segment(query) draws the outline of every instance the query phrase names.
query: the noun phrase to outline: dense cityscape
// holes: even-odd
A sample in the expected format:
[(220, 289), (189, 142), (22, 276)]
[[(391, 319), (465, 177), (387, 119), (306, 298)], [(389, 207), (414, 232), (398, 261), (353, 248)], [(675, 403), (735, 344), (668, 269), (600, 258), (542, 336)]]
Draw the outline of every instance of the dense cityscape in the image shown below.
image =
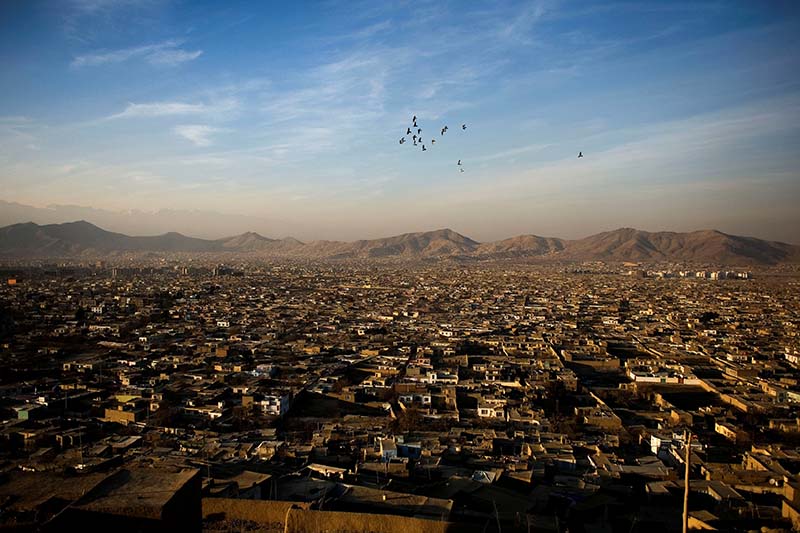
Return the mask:
[(114, 524), (120, 516), (143, 530), (176, 528), (212, 531), (305, 531), (325, 523), (329, 531), (680, 531), (688, 437), (691, 433), (688, 514), (690, 528), (735, 531), (790, 531), (800, 525), (800, 289), (800, 273), (792, 266), (745, 269), (684, 265), (480, 263), (441, 262), (296, 262), (153, 257), (138, 260), (10, 264), (3, 268), (0, 364), (2, 399), (0, 522), (15, 531), (41, 523), (62, 530), (83, 523)]
[(408, 1), (296, 0), (0, 0), (0, 533), (691, 533), (790, 533), (800, 526), (800, 0), (420, 0)]

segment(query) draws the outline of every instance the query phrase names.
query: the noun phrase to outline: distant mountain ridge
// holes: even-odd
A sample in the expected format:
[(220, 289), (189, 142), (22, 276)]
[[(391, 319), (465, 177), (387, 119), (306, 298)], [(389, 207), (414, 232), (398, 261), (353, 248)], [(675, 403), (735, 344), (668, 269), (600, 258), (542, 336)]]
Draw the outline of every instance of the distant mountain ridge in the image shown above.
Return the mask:
[(576, 259), (593, 259), (623, 261), (675, 261), (698, 262), (742, 263), (775, 264), (785, 262), (794, 262), (800, 259), (800, 247), (784, 243), (763, 240), (755, 238), (729, 235), (716, 230), (704, 230), (684, 233), (670, 232), (647, 232), (630, 228), (622, 228), (614, 231), (600, 233), (583, 239), (571, 242), (566, 250), (568, 255)]
[(493, 256), (497, 255), (509, 257), (531, 255), (539, 255), (543, 256), (557, 254), (565, 249), (567, 241), (557, 238), (542, 237), (534, 235), (521, 235), (515, 237), (479, 245), (476, 250), (477, 254), (483, 256)]
[(538, 258), (542, 260), (632, 262), (667, 261), (740, 265), (800, 262), (800, 246), (748, 237), (733, 236), (714, 230), (706, 230), (683, 233), (671, 232), (649, 232), (628, 228), (600, 233), (582, 239), (570, 240), (532, 235), (522, 235), (494, 242), (480, 243), (450, 229), (405, 234), (384, 238), (349, 242), (337, 241), (315, 241), (304, 243), (292, 238), (273, 239), (251, 232), (215, 240), (190, 237), (174, 232), (156, 236), (131, 236), (107, 231), (85, 221), (40, 225), (31, 222), (0, 227), (0, 256), (20, 258), (74, 257), (103, 255), (130, 252), (209, 253), (221, 252), (251, 254), (272, 257), (316, 259), (371, 259), (380, 258), (425, 259), (455, 257), (490, 258)]
[(360, 240), (352, 242), (332, 241), (312, 241), (291, 255), (298, 255), (315, 258), (365, 258), (398, 257), (408, 258), (467, 255), (473, 252), (479, 243), (449, 229), (443, 229), (434, 231), (414, 233), (408, 233), (386, 238), (369, 240)]
[(0, 254), (25, 257), (31, 256), (44, 257), (87, 255), (94, 253), (134, 252), (222, 252), (226, 251), (247, 252), (286, 250), (303, 244), (291, 238), (278, 240), (267, 238), (255, 233), (247, 233), (232, 237), (214, 240), (195, 238), (172, 232), (156, 236), (130, 236), (104, 230), (85, 221), (78, 221), (61, 224), (39, 225), (32, 223), (16, 224), (0, 228)]

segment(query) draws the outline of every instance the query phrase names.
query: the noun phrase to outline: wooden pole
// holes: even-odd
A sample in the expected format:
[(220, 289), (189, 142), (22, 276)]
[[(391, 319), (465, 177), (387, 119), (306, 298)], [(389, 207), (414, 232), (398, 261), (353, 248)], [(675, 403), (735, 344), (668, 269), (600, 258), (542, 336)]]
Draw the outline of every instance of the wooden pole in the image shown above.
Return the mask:
[(495, 500), (493, 498), (492, 501), (494, 509), (494, 513), (496, 518), (498, 530), (498, 533), (501, 533), (502, 531), (499, 515)]
[(683, 507), (683, 533), (688, 533), (688, 508), (690, 467), (691, 455), (691, 445), (692, 435), (689, 431), (686, 440), (685, 471), (685, 477), (684, 481), (685, 483)]

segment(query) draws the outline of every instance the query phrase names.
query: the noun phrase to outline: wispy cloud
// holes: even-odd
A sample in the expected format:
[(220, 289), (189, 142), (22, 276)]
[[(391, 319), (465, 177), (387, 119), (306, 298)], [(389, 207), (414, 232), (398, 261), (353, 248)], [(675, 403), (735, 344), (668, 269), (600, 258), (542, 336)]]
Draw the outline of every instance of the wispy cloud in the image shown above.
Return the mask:
[[(655, 165), (685, 167), (689, 158), (701, 158), (716, 157), (727, 153), (727, 159), (734, 160), (736, 153), (735, 147), (737, 143), (748, 142), (778, 134), (783, 134), (795, 128), (800, 114), (800, 99), (796, 95), (778, 99), (769, 99), (751, 104), (636, 128), (617, 130), (620, 135), (628, 137), (628, 141), (599, 153), (597, 163), (614, 168), (645, 162)], [(590, 142), (601, 139), (607, 134), (597, 133), (586, 138)], [(699, 167), (693, 159), (689, 170), (690, 174)], [(752, 155), (751, 160), (757, 159)]]
[[(793, 131), (800, 116), (800, 98), (790, 97), (774, 100), (767, 100), (739, 107), (658, 123), (592, 134), (571, 140), (579, 143), (586, 157), (578, 160), (573, 153), (548, 161), (518, 173), (511, 173), (486, 183), (483, 174), (475, 182), (463, 184), (459, 194), (448, 193), (454, 203), (478, 203), (521, 198), (535, 190), (538, 198), (551, 193), (553, 201), (570, 198), (578, 188), (585, 194), (595, 191), (641, 190), (657, 184), (672, 187), (684, 182), (701, 181), (723, 187), (735, 176), (741, 176), (753, 171), (763, 175), (764, 162), (752, 155), (743, 160), (735, 158), (738, 150), (768, 136)], [(492, 155), (473, 158), (469, 161), (485, 161), (525, 151), (523, 147)], [(438, 194), (445, 190), (450, 191), (450, 184), (444, 182), (433, 190)], [(583, 148), (608, 143), (613, 138), (614, 144), (595, 150)], [(540, 145), (532, 145), (530, 150), (536, 150)]]
[(94, 47), (99, 42), (103, 42), (109, 30), (118, 37), (124, 35), (135, 35), (137, 27), (145, 27), (152, 29), (159, 25), (159, 15), (170, 0), (64, 0), (55, 7), (64, 7), (59, 10), (53, 9), (61, 14), (63, 32), (71, 41)]
[(278, 144), (285, 145), (286, 155), (325, 151), (339, 146), (345, 149), (352, 148), (355, 141), (373, 131), (381, 118), (385, 115), (386, 87), (390, 69), (385, 50), (375, 49), (369, 53), (357, 52), (345, 55), (300, 73), (289, 81), (289, 86), (274, 87), (267, 96), (270, 102), (263, 108), (270, 126), (280, 125), (283, 131)]
[(71, 0), (69, 3), (76, 11), (84, 13), (94, 13), (101, 11), (113, 9), (121, 7), (134, 6), (140, 4), (151, 4), (155, 2), (152, 0)]
[(532, 152), (537, 152), (555, 146), (553, 143), (538, 143), (505, 150), (483, 156), (472, 158), (472, 161), (477, 162), (483, 162), (514, 157)]
[(129, 103), (125, 110), (109, 117), (110, 119), (121, 118), (157, 117), (161, 116), (182, 115), (200, 114), (206, 111), (206, 106), (202, 104), (192, 104), (181, 102), (157, 102), (140, 104), (134, 103)]
[(529, 44), (532, 42), (530, 35), (532, 29), (535, 23), (543, 17), (550, 7), (548, 2), (541, 0), (534, 0), (519, 13), (508, 23), (502, 25), (498, 33), (500, 37), (520, 43)]
[(23, 116), (0, 116), (0, 125), (6, 125), (10, 124), (13, 125), (26, 124), (31, 122), (30, 118)]
[(190, 51), (180, 48), (181, 43), (177, 41), (167, 41), (160, 43), (92, 53), (75, 57), (71, 63), (72, 67), (87, 67), (121, 63), (133, 59), (141, 59), (153, 65), (174, 66), (198, 58), (203, 52), (199, 50)]
[(389, 19), (381, 22), (373, 24), (351, 34), (351, 37), (358, 39), (364, 39), (372, 37), (391, 30), (393, 26)]
[(176, 134), (188, 140), (198, 146), (204, 147), (212, 144), (211, 136), (215, 133), (222, 131), (221, 129), (206, 125), (192, 124), (188, 125), (182, 125), (176, 126), (173, 130)]
[[(271, 86), (262, 109), (266, 116), (265, 126), (279, 128), (283, 134), (277, 144), (292, 146), (290, 152), (326, 151), (337, 146), (343, 152), (360, 150), (368, 141), (385, 135), (387, 123), (404, 123), (407, 117), (416, 114), (434, 122), (452, 113), (463, 115), (463, 110), (476, 107), (475, 95), (509, 65), (511, 58), (508, 50), (526, 39), (536, 23), (554, 3), (548, 0), (537, 1), (503, 11), (504, 16), (482, 17), (467, 10), (476, 23), (468, 29), (441, 23), (455, 16), (446, 6), (432, 5), (414, 9), (413, 22), (406, 19), (389, 19), (391, 10), (378, 10), (370, 22), (348, 28), (334, 41), (336, 52), (320, 63), (303, 71), (290, 72)], [(382, 39), (384, 34), (402, 32), (403, 39)], [(354, 41), (358, 45), (350, 47), (340, 44)]]
[(238, 106), (238, 101), (234, 99), (231, 98), (208, 104), (204, 103), (189, 103), (177, 101), (171, 102), (129, 103), (123, 111), (107, 117), (108, 120), (114, 119), (133, 118), (146, 118), (170, 116), (203, 115), (208, 115), (221, 114), (235, 110)]
[(0, 145), (7, 150), (0, 149), (0, 155), (5, 155), (4, 152), (11, 153), (22, 147), (32, 150), (37, 150), (40, 148), (36, 142), (36, 136), (32, 133), (34, 125), (33, 121), (29, 118), (24, 116), (0, 116)]
[(188, 51), (177, 49), (169, 49), (161, 50), (149, 56), (148, 61), (154, 65), (164, 65), (171, 66), (175, 65), (196, 59), (203, 53), (202, 50)]

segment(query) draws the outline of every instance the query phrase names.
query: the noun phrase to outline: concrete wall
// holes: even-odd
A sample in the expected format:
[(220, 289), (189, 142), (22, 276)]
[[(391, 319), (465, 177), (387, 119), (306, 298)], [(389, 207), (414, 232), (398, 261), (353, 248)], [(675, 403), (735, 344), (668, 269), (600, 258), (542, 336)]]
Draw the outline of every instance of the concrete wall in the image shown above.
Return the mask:
[(220, 498), (203, 498), (203, 518), (208, 521), (223, 520), (233, 525), (241, 521), (257, 523), (260, 531), (290, 533), (310, 533), (330, 531), (353, 533), (392, 533), (396, 532), (445, 533), (480, 531), (478, 527), (471, 529), (468, 525), (439, 521), (419, 519), (392, 515), (310, 510), (307, 503), (276, 501), (248, 501)]
[(310, 504), (281, 501), (262, 501), (219, 498), (203, 498), (202, 503), (203, 520), (223, 520), (230, 523), (243, 521), (256, 523), (260, 526), (259, 531), (281, 533), (285, 530), (287, 515), (290, 509), (303, 507), (307, 508)]
[(291, 509), (287, 515), (285, 533), (322, 533), (331, 531), (353, 533), (383, 533), (406, 532), (429, 533), (453, 533), (472, 530), (463, 524), (418, 519), (391, 515)]

